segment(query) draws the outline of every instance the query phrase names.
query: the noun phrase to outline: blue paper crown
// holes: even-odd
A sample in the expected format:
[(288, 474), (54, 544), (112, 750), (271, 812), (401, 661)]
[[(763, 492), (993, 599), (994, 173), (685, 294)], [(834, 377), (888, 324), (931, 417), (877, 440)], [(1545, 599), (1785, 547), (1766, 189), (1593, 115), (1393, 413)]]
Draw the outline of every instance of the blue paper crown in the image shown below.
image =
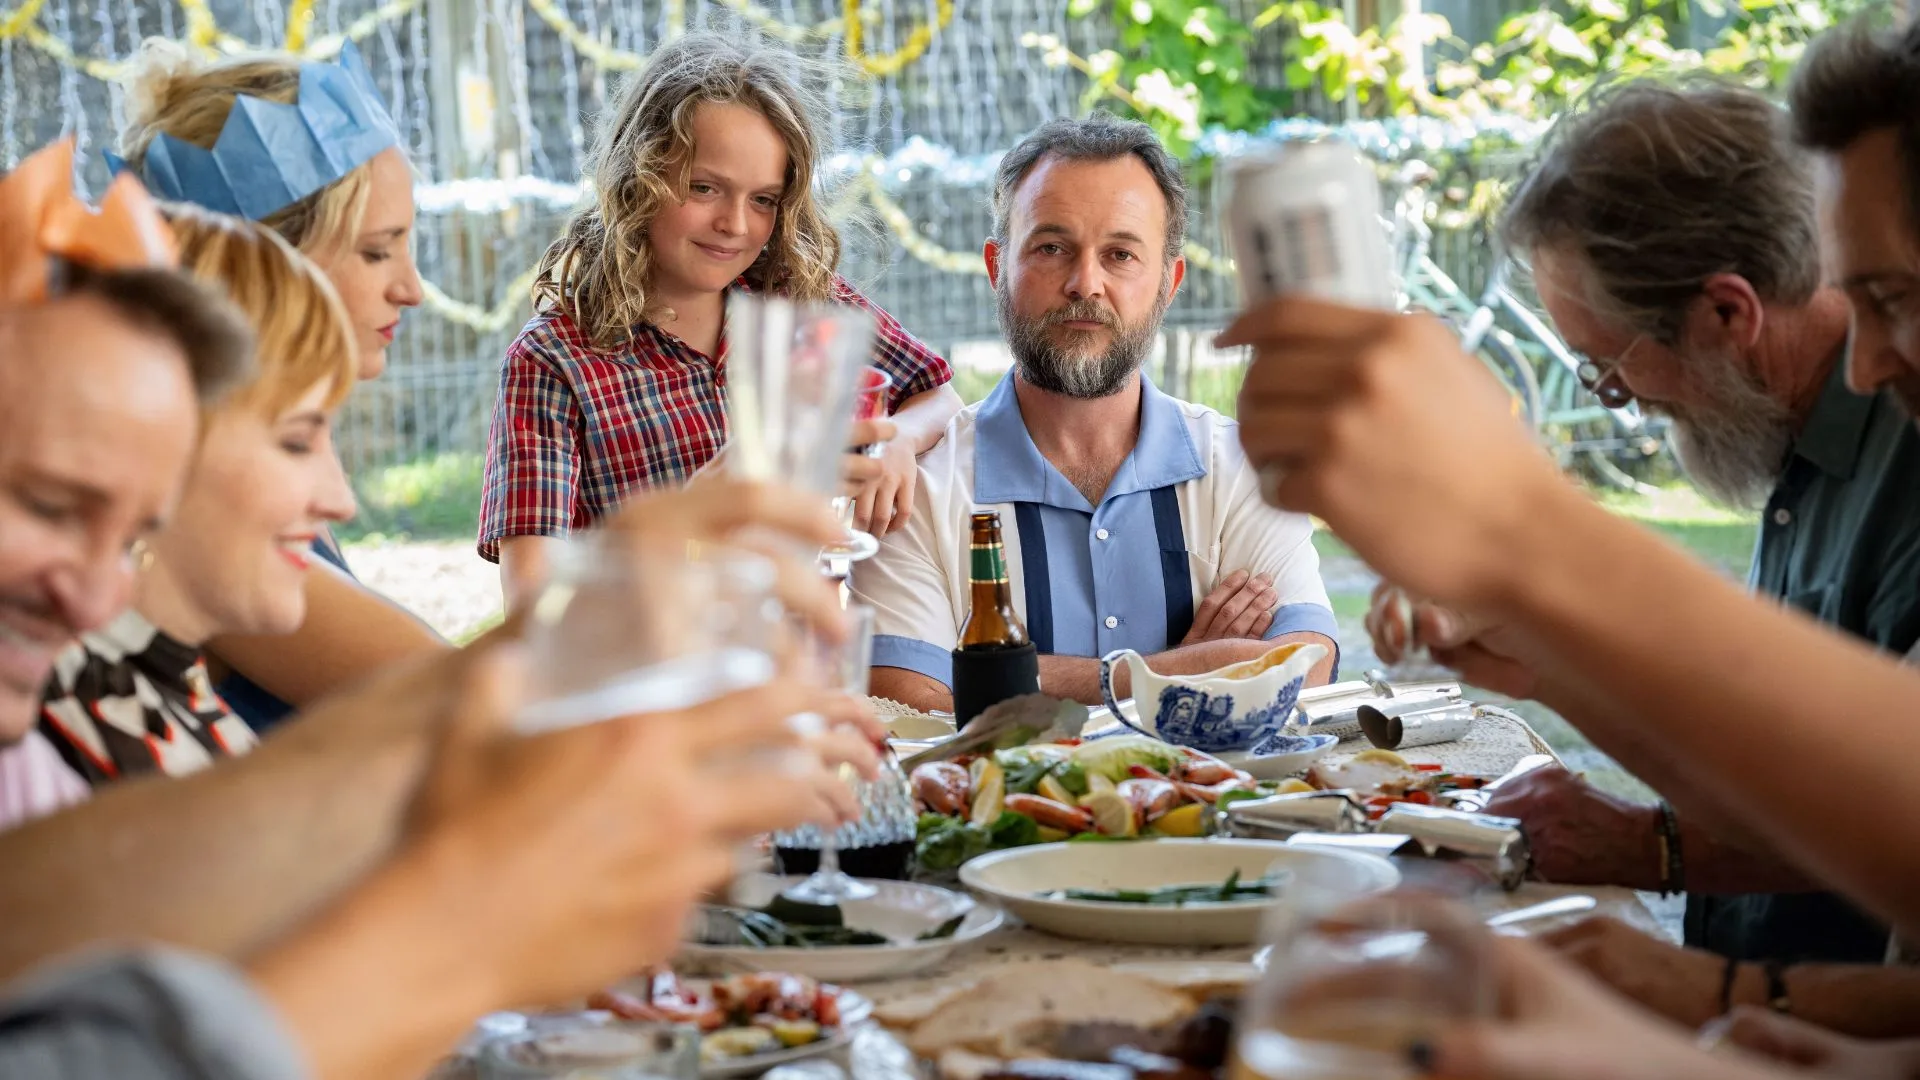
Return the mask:
[[(151, 192), (160, 198), (191, 203), (258, 221), (328, 186), (399, 141), (398, 131), (357, 48), (350, 43), (343, 46), (337, 63), (301, 63), (297, 99), (292, 105), (239, 95), (211, 151), (162, 133), (149, 143), (139, 175)], [(122, 158), (108, 153), (108, 163), (116, 174), (129, 166)]]

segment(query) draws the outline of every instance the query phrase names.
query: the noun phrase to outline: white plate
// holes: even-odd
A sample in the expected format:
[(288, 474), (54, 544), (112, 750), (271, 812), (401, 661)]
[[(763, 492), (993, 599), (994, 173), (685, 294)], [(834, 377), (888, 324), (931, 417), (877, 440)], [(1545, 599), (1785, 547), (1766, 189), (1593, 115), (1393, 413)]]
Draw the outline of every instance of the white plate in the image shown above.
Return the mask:
[[(826, 1038), (811, 1044), (702, 1065), (700, 1072), (702, 1080), (727, 1080), (731, 1078), (756, 1076), (778, 1066), (831, 1053), (850, 1045), (861, 1027), (872, 1017), (874, 1007), (871, 1000), (851, 990), (838, 988), (841, 1021)], [(629, 980), (610, 989), (642, 996), (649, 992), (644, 980)], [(699, 979), (686, 979), (683, 984), (690, 989), (705, 990), (709, 982)]]
[(1340, 741), (1334, 736), (1322, 733), (1302, 736), (1282, 736), (1283, 740), (1293, 748), (1281, 753), (1255, 755), (1243, 752), (1229, 752), (1215, 755), (1222, 761), (1253, 776), (1258, 780), (1277, 780), (1300, 774), (1333, 749)]
[(768, 1070), (829, 1053), (852, 1044), (852, 1038), (860, 1033), (860, 1025), (874, 1017), (874, 1002), (842, 987), (838, 997), (841, 1004), (841, 1021), (828, 1038), (789, 1049), (777, 1049), (771, 1053), (756, 1053), (750, 1057), (739, 1057), (701, 1066), (701, 1080), (732, 1080), (733, 1076), (757, 1076)]
[[(957, 947), (995, 931), (1005, 919), (1001, 910), (978, 903), (963, 893), (922, 884), (876, 879), (860, 879), (877, 890), (874, 898), (842, 904), (848, 926), (881, 934), (902, 942), (896, 945), (764, 949), (684, 944), (676, 968), (703, 975), (756, 971), (786, 972), (835, 983), (878, 980), (914, 974), (939, 966)], [(759, 907), (802, 878), (755, 875), (736, 882), (733, 900), (742, 906)], [(961, 914), (966, 919), (953, 937), (924, 943), (913, 939)]]
[(859, 1028), (872, 1017), (874, 1003), (856, 992), (841, 988), (838, 995), (841, 1012), (841, 1022), (829, 1037), (803, 1046), (702, 1065), (700, 1074), (703, 1080), (731, 1080), (735, 1078), (757, 1076), (775, 1067), (832, 1053), (850, 1045), (857, 1034)]
[(961, 866), (960, 878), (968, 888), (999, 903), (1037, 929), (1071, 938), (1155, 945), (1241, 945), (1254, 943), (1269, 910), (1286, 902), (1286, 889), (1273, 899), (1163, 907), (1049, 899), (1038, 894), (1064, 889), (1158, 888), (1171, 885), (1222, 882), (1236, 870), (1245, 878), (1259, 878), (1278, 868), (1315, 866), (1316, 881), (1356, 898), (1391, 889), (1399, 883), (1399, 872), (1386, 859), (1358, 853), (1302, 850), (1271, 841), (1236, 839), (1160, 839), (1121, 843), (1064, 843), (1018, 848), (984, 855)]

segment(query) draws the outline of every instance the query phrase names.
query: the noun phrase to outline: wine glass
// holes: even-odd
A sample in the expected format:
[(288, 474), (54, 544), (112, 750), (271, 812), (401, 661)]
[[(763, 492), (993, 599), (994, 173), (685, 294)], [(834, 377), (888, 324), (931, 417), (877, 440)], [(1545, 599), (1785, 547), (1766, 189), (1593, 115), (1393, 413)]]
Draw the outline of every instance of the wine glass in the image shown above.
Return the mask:
[[(876, 843), (896, 842), (900, 822), (896, 807), (904, 804), (911, 813), (911, 801), (891, 797), (894, 787), (906, 792), (906, 780), (889, 756), (876, 780), (863, 781), (845, 767), (841, 774), (852, 786), (862, 808), (861, 820), (828, 833), (811, 825), (775, 836), (776, 853), (818, 850), (818, 868), (803, 881), (784, 891), (787, 897), (801, 902), (827, 904), (870, 898), (877, 891), (841, 870), (839, 855), (842, 847), (863, 848)], [(864, 695), (868, 688), (875, 610), (862, 605), (849, 609), (850, 636), (845, 644), (827, 649), (823, 667), (834, 681), (833, 685), (849, 694)], [(905, 838), (910, 842), (913, 834), (909, 829)]]
[[(865, 560), (878, 553), (879, 541), (870, 534), (852, 527), (857, 498), (844, 492), (833, 499), (834, 510), (847, 539), (821, 549), (820, 558), (830, 566)], [(861, 370), (855, 398), (853, 419), (857, 422), (886, 418), (892, 380), (888, 373), (869, 365)], [(876, 442), (859, 448), (856, 452), (872, 459), (878, 459), (884, 452), (887, 442)]]
[(1467, 910), (1430, 895), (1403, 891), (1344, 904), (1331, 902), (1339, 890), (1315, 887), (1309, 867), (1296, 867), (1270, 935), (1273, 941), (1262, 977), (1244, 1004), (1234, 1044), (1237, 1077), (1266, 1080), (1413, 1080), (1418, 1074), (1411, 1055), (1413, 1045), (1432, 1042), (1445, 1030), (1461, 1022), (1491, 1016), (1496, 998), (1489, 935)]

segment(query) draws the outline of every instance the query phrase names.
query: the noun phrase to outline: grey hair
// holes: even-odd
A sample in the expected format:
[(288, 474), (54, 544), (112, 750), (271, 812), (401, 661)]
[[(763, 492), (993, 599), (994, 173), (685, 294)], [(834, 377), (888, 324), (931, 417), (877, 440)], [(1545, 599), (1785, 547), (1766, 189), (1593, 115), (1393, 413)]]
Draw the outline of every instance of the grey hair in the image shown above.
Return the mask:
[(1910, 231), (1920, 238), (1920, 21), (1897, 33), (1876, 33), (1867, 23), (1859, 20), (1817, 39), (1796, 69), (1789, 94), (1795, 138), (1803, 145), (1818, 152), (1839, 153), (1869, 132), (1890, 129), (1896, 133), (1897, 151), (1904, 168)]
[(1537, 152), (1532, 168), (1511, 196), (1498, 230), (1505, 249), (1521, 259), (1544, 248), (1576, 255), (1589, 272), (1586, 300), (1597, 312), (1665, 344), (1678, 344), (1690, 305), (1711, 275), (1728, 272), (1743, 277), (1765, 302), (1798, 305), (1809, 301), (1821, 281), (1811, 158), (1791, 141), (1785, 112), (1760, 94), (1725, 82), (1697, 79), (1676, 83), (1644, 78), (1603, 85), (1557, 123)]
[(1149, 126), (1138, 121), (1122, 120), (1101, 109), (1082, 119), (1055, 119), (1040, 126), (1004, 155), (997, 171), (992, 197), (993, 237), (1000, 242), (1007, 242), (1013, 197), (1020, 184), (1042, 159), (1050, 156), (1070, 161), (1111, 161), (1133, 154), (1146, 166), (1164, 196), (1167, 213), (1165, 260), (1169, 263), (1181, 254), (1186, 239), (1189, 193), (1179, 162), (1168, 152)]

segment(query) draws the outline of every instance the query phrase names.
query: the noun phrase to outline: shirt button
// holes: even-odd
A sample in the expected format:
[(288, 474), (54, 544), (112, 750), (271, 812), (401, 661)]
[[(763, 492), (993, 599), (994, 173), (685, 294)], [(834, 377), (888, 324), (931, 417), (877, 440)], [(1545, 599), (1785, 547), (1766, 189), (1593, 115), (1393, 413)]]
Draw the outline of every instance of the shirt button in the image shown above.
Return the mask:
[(1109, 629), (1113, 629), (1117, 627), (1119, 620), (1113, 616), (1108, 616), (1104, 621), (1104, 625)]
[(1785, 508), (1777, 508), (1772, 515), (1772, 519), (1775, 524), (1781, 526), (1786, 526), (1790, 524), (1792, 520), (1792, 515), (1791, 511)]
[(1101, 528), (1096, 531), (1095, 535), (1098, 540), (1103, 541), (1109, 539), (1110, 535), (1109, 531), (1105, 528)]

